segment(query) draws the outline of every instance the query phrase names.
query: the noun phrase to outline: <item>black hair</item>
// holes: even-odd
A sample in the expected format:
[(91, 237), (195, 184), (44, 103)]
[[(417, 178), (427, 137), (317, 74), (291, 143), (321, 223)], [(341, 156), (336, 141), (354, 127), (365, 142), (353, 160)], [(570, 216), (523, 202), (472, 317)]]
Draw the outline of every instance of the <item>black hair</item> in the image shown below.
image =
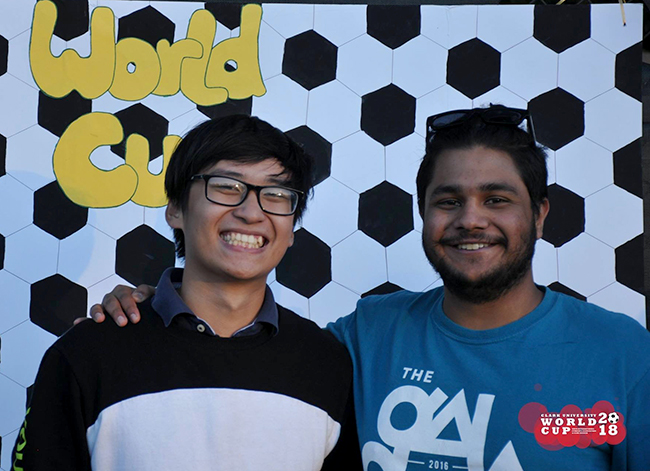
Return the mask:
[[(270, 124), (258, 118), (245, 115), (230, 115), (221, 118), (205, 121), (189, 131), (175, 149), (170, 159), (165, 176), (165, 189), (169, 202), (177, 206), (183, 211), (187, 209), (191, 177), (201, 173), (221, 160), (254, 163), (275, 158), (283, 167), (288, 178), (287, 186), (303, 192), (294, 215), (294, 224), (300, 220), (304, 211), (313, 186), (312, 159), (301, 147), (284, 133)], [(185, 255), (184, 233), (179, 229), (173, 229), (177, 256), (182, 259)]]
[(546, 153), (543, 147), (537, 144), (531, 134), (514, 125), (486, 123), (478, 114), (459, 124), (451, 126), (438, 130), (426, 144), (426, 152), (418, 171), (416, 182), (419, 212), (423, 217), (425, 203), (426, 191), (432, 179), (437, 157), (444, 151), (465, 149), (480, 146), (505, 152), (511, 157), (528, 191), (531, 201), (532, 210), (535, 215), (539, 214), (540, 206), (547, 197), (547, 178)]

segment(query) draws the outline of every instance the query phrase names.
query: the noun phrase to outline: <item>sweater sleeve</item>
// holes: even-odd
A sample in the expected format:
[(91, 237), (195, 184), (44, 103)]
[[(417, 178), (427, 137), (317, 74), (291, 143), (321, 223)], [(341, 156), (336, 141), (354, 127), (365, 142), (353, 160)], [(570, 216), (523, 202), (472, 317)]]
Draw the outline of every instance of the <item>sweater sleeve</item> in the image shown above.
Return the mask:
[(82, 471), (91, 469), (89, 453), (86, 438), (86, 429), (83, 418), (81, 389), (68, 361), (54, 346), (47, 351), (42, 361), (34, 384), (32, 396), (28, 406), (25, 418), (12, 454), (12, 471), (46, 470), (71, 470)]
[(356, 424), (354, 408), (354, 404), (351, 387), (343, 420), (341, 426), (341, 431), (336, 445), (326, 458), (323, 464), (322, 471), (338, 471), (343, 469), (352, 471), (363, 469)]

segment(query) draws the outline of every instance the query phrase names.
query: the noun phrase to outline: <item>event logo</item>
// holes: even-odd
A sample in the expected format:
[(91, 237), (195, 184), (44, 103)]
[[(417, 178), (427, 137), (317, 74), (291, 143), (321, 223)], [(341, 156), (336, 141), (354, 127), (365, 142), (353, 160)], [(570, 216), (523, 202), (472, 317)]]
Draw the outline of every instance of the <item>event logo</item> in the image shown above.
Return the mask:
[[(214, 45), (217, 23), (211, 13), (204, 9), (195, 11), (190, 20), (186, 37), (171, 44), (163, 38), (154, 46), (138, 38), (127, 37), (115, 42), (115, 18), (111, 9), (99, 6), (93, 10), (90, 26), (90, 55), (83, 58), (74, 50), (66, 49), (58, 56), (52, 55), (50, 47), (57, 19), (57, 8), (51, 0), (44, 0), (36, 3), (31, 34), (30, 63), (35, 82), (44, 93), (59, 99), (74, 91), (88, 99), (95, 99), (107, 92), (119, 100), (138, 101), (149, 95), (172, 96), (180, 91), (195, 104), (205, 106), (222, 103), (229, 99), (243, 99), (266, 94), (258, 60), (259, 47), (258, 42), (262, 11), (260, 5), (245, 5), (242, 9), (239, 35), (222, 41)], [(163, 169), (158, 175), (149, 172), (149, 142), (142, 136), (135, 134), (125, 137), (119, 120), (111, 114), (94, 112), (80, 117), (69, 125), (56, 146), (53, 158), (54, 172), (63, 191), (69, 199), (81, 206), (99, 208), (119, 206), (131, 200), (143, 206), (160, 207), (166, 204), (163, 183), (168, 161), (180, 138), (168, 135), (163, 142)], [(90, 161), (91, 153), (99, 147), (119, 144), (126, 137), (125, 163), (111, 170), (101, 170)]]
[(616, 412), (613, 405), (607, 401), (598, 401), (593, 407), (583, 411), (575, 405), (567, 405), (559, 413), (549, 412), (545, 406), (537, 402), (528, 403), (519, 410), (519, 423), (524, 430), (535, 435), (536, 441), (543, 447), (549, 450), (557, 450), (565, 447), (576, 446), (580, 448), (607, 443), (613, 445), (621, 443), (626, 435), (626, 428), (624, 424), (624, 417), (620, 412)]

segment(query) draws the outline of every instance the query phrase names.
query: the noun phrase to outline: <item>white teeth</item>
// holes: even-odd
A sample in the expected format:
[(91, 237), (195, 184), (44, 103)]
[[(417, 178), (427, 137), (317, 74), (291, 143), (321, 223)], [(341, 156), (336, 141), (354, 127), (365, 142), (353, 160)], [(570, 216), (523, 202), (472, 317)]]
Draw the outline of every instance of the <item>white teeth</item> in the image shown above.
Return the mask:
[(481, 248), (488, 247), (488, 244), (478, 243), (473, 243), (471, 244), (458, 244), (458, 248), (462, 250), (477, 250)]
[(246, 248), (251, 248), (253, 249), (262, 247), (264, 243), (264, 238), (261, 236), (256, 236), (247, 234), (235, 233), (226, 233), (221, 235), (222, 239), (229, 244), (235, 246), (240, 246)]

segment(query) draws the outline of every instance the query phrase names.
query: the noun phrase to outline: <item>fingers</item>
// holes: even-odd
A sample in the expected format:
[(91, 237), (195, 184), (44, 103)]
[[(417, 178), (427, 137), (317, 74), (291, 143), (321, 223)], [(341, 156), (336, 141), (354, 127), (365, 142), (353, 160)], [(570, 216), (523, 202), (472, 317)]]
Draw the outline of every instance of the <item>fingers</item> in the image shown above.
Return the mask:
[(74, 319), (73, 324), (74, 325), (76, 325), (88, 319), (88, 317), (82, 317)]
[[(125, 307), (123, 302), (117, 297), (116, 293), (120, 287), (118, 286), (110, 293), (105, 295), (102, 301), (101, 307), (103, 308), (103, 314), (108, 314), (119, 327), (125, 326), (128, 322), (126, 317), (125, 310), (129, 310), (128, 303)], [(135, 304), (129, 294), (128, 301), (134, 306)], [(129, 289), (133, 289), (128, 287), (123, 287)]]
[[(100, 323), (105, 321), (105, 317), (104, 311), (101, 304), (95, 304), (91, 307), (90, 312), (90, 316), (96, 323)], [(75, 322), (76, 323), (78, 319), (76, 319)]]
[(155, 294), (155, 287), (146, 284), (142, 284), (137, 287), (135, 291), (133, 291), (133, 298), (139, 303), (147, 299)]

